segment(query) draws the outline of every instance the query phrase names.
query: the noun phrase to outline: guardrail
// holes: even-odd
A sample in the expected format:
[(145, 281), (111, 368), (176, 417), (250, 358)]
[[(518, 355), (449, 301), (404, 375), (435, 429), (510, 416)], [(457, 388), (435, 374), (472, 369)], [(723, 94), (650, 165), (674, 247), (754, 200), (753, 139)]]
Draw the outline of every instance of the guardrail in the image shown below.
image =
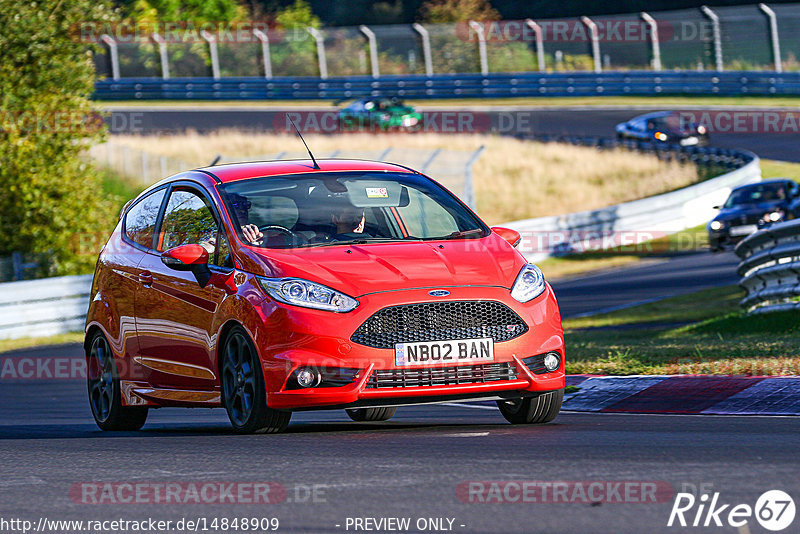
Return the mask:
[(741, 278), (739, 285), (746, 291), (747, 295), (739, 304), (751, 313), (759, 313), (775, 311), (800, 309), (800, 300), (796, 300), (800, 293), (800, 220), (793, 220), (774, 225), (749, 236), (739, 243), (735, 249), (736, 253), (742, 260), (738, 267), (737, 271)]
[(650, 71), (623, 71), (625, 72), (517, 73), (382, 76), (378, 79), (368, 76), (352, 76), (322, 79), (317, 77), (292, 77), (267, 79), (255, 77), (223, 78), (173, 78), (169, 79), (143, 78), (106, 79), (96, 82), (94, 98), (101, 100), (244, 100), (343, 99), (370, 96), (396, 96), (409, 99), (458, 98), (499, 98), (545, 96), (692, 95), (800, 95), (800, 72), (740, 71), (715, 72), (711, 71), (654, 72)]
[(11, 339), (25, 337), (40, 337), (82, 330), (84, 325), (93, 275), (59, 277), (36, 280), (3, 283), (0, 293), (0, 339)]
[[(724, 174), (678, 190), (609, 207), (557, 216), (534, 218), (503, 224), (520, 232), (524, 238), (518, 248), (531, 261), (538, 261), (549, 256), (591, 250), (601, 250), (624, 245), (619, 239), (646, 239), (674, 233), (703, 224), (713, 218), (715, 212), (712, 207), (723, 203), (734, 187), (761, 180), (759, 157), (749, 151), (722, 149), (711, 147), (681, 147), (674, 145), (665, 147), (639, 142), (625, 143), (621, 145), (642, 150), (658, 150), (662, 155), (695, 162), (716, 164), (734, 169)], [(570, 140), (574, 143), (595, 146), (617, 146), (615, 140), (591, 138), (559, 138), (559, 140)], [(579, 243), (585, 250), (574, 250), (573, 243)]]

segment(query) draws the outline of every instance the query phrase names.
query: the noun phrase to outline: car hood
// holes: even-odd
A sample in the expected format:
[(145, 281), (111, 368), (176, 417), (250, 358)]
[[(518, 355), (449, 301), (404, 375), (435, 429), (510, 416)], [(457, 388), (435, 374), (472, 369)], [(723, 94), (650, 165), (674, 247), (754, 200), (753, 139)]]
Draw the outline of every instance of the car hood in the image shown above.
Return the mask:
[(242, 250), (255, 264), (256, 270), (271, 278), (297, 277), (320, 283), (355, 297), (370, 293), (429, 287), (433, 288), (453, 286), (498, 286), (510, 288), (525, 262), (524, 257), (497, 235), (491, 234), (485, 238), (395, 243), (375, 243), (363, 245), (342, 245), (285, 250), (281, 249), (259, 249), (247, 248)]
[(773, 211), (777, 209), (787, 209), (786, 203), (782, 201), (766, 202), (744, 206), (722, 209), (713, 220), (728, 221), (739, 219), (742, 217), (751, 218), (759, 218), (765, 214)]

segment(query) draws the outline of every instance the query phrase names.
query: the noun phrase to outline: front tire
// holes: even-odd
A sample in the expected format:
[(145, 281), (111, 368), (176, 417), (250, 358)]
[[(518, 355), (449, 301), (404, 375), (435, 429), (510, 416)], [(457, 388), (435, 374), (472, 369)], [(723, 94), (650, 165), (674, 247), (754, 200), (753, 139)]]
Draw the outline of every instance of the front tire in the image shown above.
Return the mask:
[(546, 392), (534, 397), (529, 397), (497, 401), (497, 404), (503, 416), (512, 424), (542, 424), (547, 423), (555, 419), (559, 412), (563, 401), (564, 388), (558, 390)]
[(291, 412), (275, 410), (268, 407), (266, 401), (266, 388), (259, 359), (254, 345), (243, 328), (236, 326), (229, 332), (220, 356), (222, 360), (221, 373), (222, 399), (232, 425), (235, 431), (242, 434), (261, 433), (276, 433), (284, 431), (288, 426), (291, 416)]
[(367, 422), (384, 421), (388, 420), (395, 415), (397, 407), (384, 407), (382, 408), (368, 408), (350, 409), (346, 410), (347, 415), (354, 421), (359, 422)]
[(97, 426), (103, 431), (135, 431), (141, 429), (147, 420), (148, 408), (139, 406), (122, 406), (120, 383), (115, 358), (105, 337), (102, 332), (97, 331), (91, 338), (86, 352), (87, 364), (87, 384), (90, 407)]

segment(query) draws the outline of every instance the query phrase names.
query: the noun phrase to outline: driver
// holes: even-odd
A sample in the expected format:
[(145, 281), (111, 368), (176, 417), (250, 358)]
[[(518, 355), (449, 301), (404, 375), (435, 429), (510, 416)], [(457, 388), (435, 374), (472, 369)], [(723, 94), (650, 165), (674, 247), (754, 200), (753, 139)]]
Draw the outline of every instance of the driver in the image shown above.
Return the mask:
[(231, 205), (233, 208), (237, 222), (241, 224), (241, 228), (245, 241), (249, 244), (257, 246), (261, 245), (263, 240), (263, 234), (255, 224), (249, 223), (249, 213), (252, 203), (244, 196), (233, 192), (229, 197)]
[(336, 228), (336, 237), (346, 238), (345, 239), (353, 237), (352, 234), (363, 234), (365, 222), (365, 212), (363, 208), (359, 208), (349, 204), (338, 212), (331, 215), (331, 220)]

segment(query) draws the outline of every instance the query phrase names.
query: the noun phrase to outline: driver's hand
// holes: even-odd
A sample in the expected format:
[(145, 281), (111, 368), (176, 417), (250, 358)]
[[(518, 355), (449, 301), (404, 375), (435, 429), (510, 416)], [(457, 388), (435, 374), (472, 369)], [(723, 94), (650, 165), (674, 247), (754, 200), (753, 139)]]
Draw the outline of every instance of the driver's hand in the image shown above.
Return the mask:
[(250, 224), (242, 226), (242, 231), (245, 238), (249, 243), (254, 244), (258, 242), (262, 239), (263, 233), (259, 230), (257, 226), (253, 224)]

